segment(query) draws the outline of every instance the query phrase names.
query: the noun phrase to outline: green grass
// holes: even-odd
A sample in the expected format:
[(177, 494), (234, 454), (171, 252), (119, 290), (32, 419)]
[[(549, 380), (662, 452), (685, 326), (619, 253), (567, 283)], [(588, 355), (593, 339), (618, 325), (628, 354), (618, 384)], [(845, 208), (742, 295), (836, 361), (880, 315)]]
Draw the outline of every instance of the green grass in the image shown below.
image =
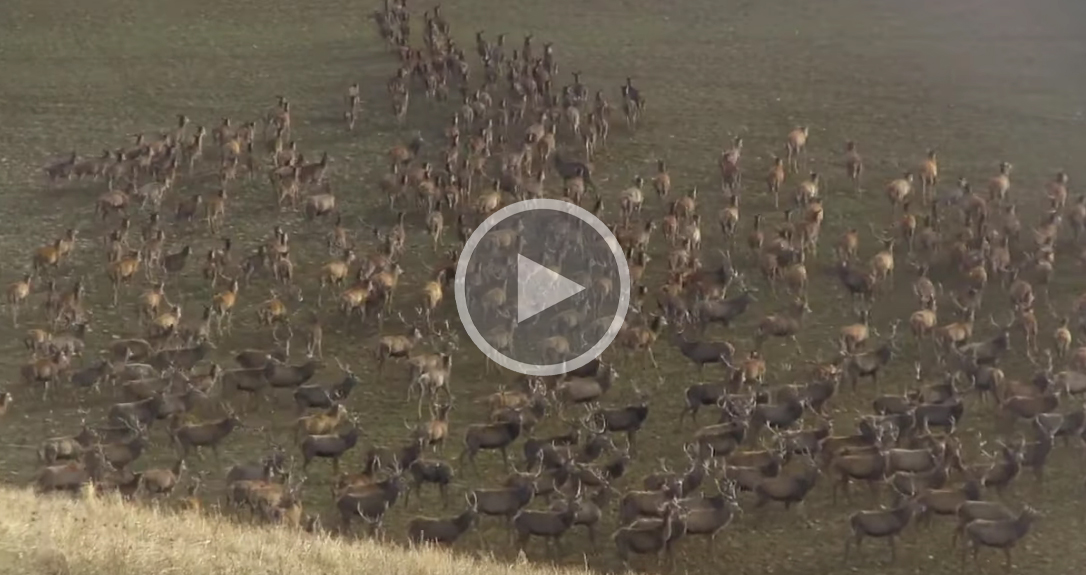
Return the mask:
[[(564, 84), (579, 69), (592, 90), (603, 89), (617, 105), (619, 84), (629, 75), (649, 100), (644, 125), (635, 135), (615, 121), (608, 147), (596, 161), (605, 193), (613, 196), (637, 174), (651, 176), (656, 158), (668, 159), (676, 191), (699, 186), (708, 264), (722, 245), (715, 221), (720, 203), (715, 160), (736, 134), (744, 135), (744, 235), (751, 215), (771, 208), (762, 191), (761, 176), (795, 124), (811, 125), (809, 166), (825, 174), (826, 218), (822, 242), (827, 248), (847, 226), (887, 225), (889, 208), (881, 192), (883, 184), (918, 163), (927, 147), (938, 148), (944, 182), (962, 175), (982, 184), (1004, 159), (1015, 164), (1013, 194), (1027, 226), (1038, 220), (1044, 182), (1058, 169), (1069, 169), (1074, 190), (1083, 176), (1074, 170), (1085, 149), (1078, 69), (1086, 48), (1074, 26), (1086, 13), (1086, 7), (1067, 0), (992, 5), (974, 0), (949, 4), (928, 0), (908, 4), (836, 0), (813, 3), (689, 2), (676, 6), (642, 0), (533, 3), (474, 0), (442, 3), (459, 44), (474, 54), (473, 31), (507, 32), (513, 46), (528, 32), (555, 45)], [(136, 334), (130, 303), (111, 310), (99, 240), (110, 230), (93, 219), (93, 203), (103, 184), (47, 187), (39, 169), (72, 148), (87, 156), (126, 144), (129, 134), (169, 129), (177, 112), (211, 128), (225, 116), (240, 121), (261, 117), (280, 93), (292, 99), (298, 148), (313, 159), (326, 149), (334, 159), (331, 179), (347, 216), (388, 222), (377, 187), (387, 149), (420, 128), (435, 142), (451, 109), (414, 97), (408, 124), (395, 127), (383, 85), (396, 67), (365, 15), (375, 6), (341, 2), (51, 2), (48, 11), (38, 3), (12, 0), (0, 24), (0, 59), (6, 74), (0, 89), (1, 276), (6, 285), (20, 277), (32, 251), (76, 225), (83, 236), (74, 261), (59, 270), (62, 287), (85, 275), (95, 316), (90, 348)], [(682, 544), (678, 570), (694, 573), (716, 572), (722, 560), (736, 573), (838, 573), (847, 514), (869, 502), (832, 508), (824, 485), (808, 502), (809, 525), (781, 512), (748, 513), (722, 536), (711, 559), (696, 540)], [(0, 466), (4, 479), (23, 484), (37, 469), (32, 448), (42, 437), (75, 432), (82, 413), (95, 422), (116, 398), (108, 392), (43, 405), (35, 393), (18, 386), (22, 329), (43, 326), (41, 313), (23, 313), (19, 330), (0, 320), (0, 380), (18, 402), (0, 423)], [(1024, 479), (1013, 494), (1047, 513), (1017, 554), (1017, 565), (1037, 573), (1067, 573), (1080, 562), (1074, 536), (1082, 524), (1080, 452), (1060, 448), (1044, 491)], [(361, 415), (368, 444), (398, 442), (415, 408), (402, 402), (406, 377), (394, 366), (382, 382), (372, 376), (373, 326), (346, 334), (334, 322), (326, 335), (325, 356), (347, 360), (365, 383), (347, 406)], [(225, 231), (247, 251), (278, 222), (293, 232), (297, 265), (303, 278), (324, 260), (324, 229), (275, 212), (264, 177), (235, 189)], [(634, 487), (658, 457), (682, 458), (678, 448), (693, 430), (675, 431), (682, 389), (699, 378), (689, 364), (663, 341), (657, 349), (664, 384), (653, 392), (653, 412), (641, 438), (642, 462), (618, 487)], [(825, 272), (829, 248), (810, 266), (812, 315), (801, 341), (809, 356), (832, 353), (837, 328), (851, 320), (836, 280)], [(211, 497), (221, 495), (221, 468), (266, 449), (265, 437), (251, 428), (267, 425), (285, 444), (290, 417), (285, 400), (274, 411), (245, 416), (250, 428), (227, 440), (221, 464), (210, 459), (195, 466), (209, 472)], [(453, 384), (459, 399), (453, 415), (454, 436), (484, 414), (471, 400), (514, 380), (513, 374), (483, 375), (481, 354), (472, 349), (458, 359)], [(947, 527), (939, 524), (931, 533), (909, 532), (897, 565), (883, 572), (949, 572), (958, 568), (946, 546)], [(271, 343), (256, 327), (254, 307), (266, 298), (267, 286), (259, 283), (243, 292), (234, 337), (218, 342), (217, 360), (226, 364), (232, 351)], [(403, 287), (406, 312), (424, 279), (429, 247), (414, 214)], [(836, 163), (845, 139), (857, 140), (866, 162), (866, 196), (855, 198)], [(914, 310), (906, 268), (900, 258), (897, 286), (874, 310), (879, 327)], [(1083, 277), (1071, 247), (1062, 247), (1053, 302), (1065, 309)], [(208, 295), (193, 260), (186, 276), (171, 285), (169, 294), (195, 316)], [(756, 318), (785, 304), (764, 290), (759, 304), (730, 332), (715, 332), (746, 351)], [(198, 256), (217, 243), (202, 226), (170, 225), (170, 252), (189, 242)], [(355, 80), (361, 84), (365, 119), (351, 136), (340, 121), (344, 91)], [(328, 465), (317, 462), (309, 475), (306, 504), (312, 512), (328, 511)], [(875, 393), (868, 389), (836, 399), (837, 427), (844, 430)], [(780, 366), (804, 361), (781, 344), (769, 344), (770, 384), (794, 382)], [(430, 498), (423, 509), (393, 509), (387, 527), (398, 541), (410, 515), (435, 513)], [(135, 467), (167, 466), (175, 455), (156, 429), (157, 448)], [(461, 476), (458, 485), (492, 485), (501, 464), (484, 454), (484, 477)], [(889, 372), (889, 388), (909, 380), (913, 355), (909, 347)], [(991, 429), (991, 408), (971, 407), (965, 433)], [(181, 181), (179, 195), (211, 191), (214, 179), (206, 173)], [(652, 389), (656, 374), (639, 373), (620, 358), (622, 378)], [(1010, 378), (1031, 373), (1016, 336), (1016, 357), (1005, 366)], [(564, 564), (580, 565), (592, 549), (573, 537)], [(603, 543), (589, 564), (600, 569), (618, 568), (610, 547)], [(667, 251), (657, 242), (650, 286), (660, 284)], [(992, 285), (984, 313), (1003, 309), (1005, 297)], [(617, 405), (634, 397), (629, 384), (608, 399)], [(1055, 325), (1042, 309), (1042, 346)], [(484, 535), (499, 542), (505, 535), (488, 522)], [(317, 379), (335, 381), (340, 373), (330, 366)], [(354, 236), (370, 252), (369, 236), (356, 229)], [(660, 216), (662, 209), (651, 200), (645, 214)], [(942, 269), (940, 281), (955, 286), (954, 275)], [(498, 546), (497, 555), (511, 559), (516, 550)], [(359, 448), (345, 462), (355, 468), (362, 454)], [(454, 317), (450, 296), (441, 317)], [(860, 566), (875, 566), (874, 550)], [(315, 296), (315, 281), (302, 283)]]

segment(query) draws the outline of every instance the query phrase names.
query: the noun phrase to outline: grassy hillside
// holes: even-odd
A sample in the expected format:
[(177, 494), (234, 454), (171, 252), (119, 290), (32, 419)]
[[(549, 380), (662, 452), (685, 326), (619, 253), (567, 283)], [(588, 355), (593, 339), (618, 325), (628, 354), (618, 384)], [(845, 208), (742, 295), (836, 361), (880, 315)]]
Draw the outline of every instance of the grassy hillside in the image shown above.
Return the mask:
[(280, 529), (254, 529), (213, 516), (174, 512), (169, 509), (135, 508), (113, 499), (42, 498), (22, 489), (0, 487), (0, 573), (34, 575), (132, 575), (152, 573), (172, 573), (178, 575), (201, 575), (227, 573), (238, 575), (262, 574), (299, 575), (317, 571), (331, 575), (386, 573), (441, 575), (497, 575), (514, 569), (522, 575), (571, 575), (584, 572), (572, 569), (500, 564), (491, 559), (470, 557), (431, 550), (411, 550), (369, 542), (349, 542), (338, 538), (316, 537)]

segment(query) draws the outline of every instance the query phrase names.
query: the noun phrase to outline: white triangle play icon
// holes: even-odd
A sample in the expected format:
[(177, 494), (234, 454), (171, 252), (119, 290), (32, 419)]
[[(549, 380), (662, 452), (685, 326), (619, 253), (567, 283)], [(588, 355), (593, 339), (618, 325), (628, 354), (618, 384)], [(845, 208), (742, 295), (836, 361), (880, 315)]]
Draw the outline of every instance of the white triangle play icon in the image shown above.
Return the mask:
[(518, 323), (526, 320), (570, 297), (584, 291), (585, 287), (523, 256), (518, 253), (517, 286), (517, 319)]

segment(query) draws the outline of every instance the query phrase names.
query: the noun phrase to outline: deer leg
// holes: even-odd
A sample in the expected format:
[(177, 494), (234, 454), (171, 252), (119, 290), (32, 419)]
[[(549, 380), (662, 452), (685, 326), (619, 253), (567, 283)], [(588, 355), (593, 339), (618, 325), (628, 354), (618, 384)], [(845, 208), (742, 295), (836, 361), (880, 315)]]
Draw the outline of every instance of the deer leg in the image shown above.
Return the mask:
[(675, 429), (681, 429), (684, 420), (687, 413), (690, 411), (692, 419), (696, 425), (696, 411), (692, 409), (689, 405), (683, 407), (683, 409), (680, 413), (680, 415)]
[(963, 524), (959, 522), (960, 523), (956, 524), (952, 534), (950, 545), (952, 550), (957, 547), (959, 536), (961, 535), (963, 528)]

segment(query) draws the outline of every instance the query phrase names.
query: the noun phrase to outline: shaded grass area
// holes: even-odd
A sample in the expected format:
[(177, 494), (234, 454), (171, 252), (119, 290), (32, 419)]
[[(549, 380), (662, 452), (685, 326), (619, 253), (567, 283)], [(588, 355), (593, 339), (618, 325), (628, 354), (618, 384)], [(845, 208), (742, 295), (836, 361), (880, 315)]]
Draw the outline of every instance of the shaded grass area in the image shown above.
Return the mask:
[[(713, 221), (720, 206), (715, 161), (734, 135), (745, 137), (744, 234), (751, 214), (770, 210), (760, 180), (787, 132), (799, 123), (812, 126), (807, 166), (824, 174), (827, 215), (822, 237), (826, 246), (849, 226), (885, 225), (889, 211), (881, 190), (884, 182), (915, 166), (928, 146), (938, 148), (945, 182), (960, 174), (983, 183), (1001, 159), (1015, 163), (1013, 192), (1026, 222), (1037, 221), (1043, 182), (1061, 167), (1077, 182), (1076, 159), (1083, 157), (1081, 76), (1074, 73), (1086, 50), (1073, 24), (1082, 21), (1086, 7), (1070, 1), (910, 3), (829, 0), (819, 3), (687, 2), (680, 6), (636, 0), (583, 3), (564, 0), (543, 4), (466, 0), (442, 3), (458, 41), (470, 53), (473, 31), (508, 32), (513, 45), (528, 31), (556, 46), (563, 82), (580, 69), (591, 90), (603, 89), (615, 103), (620, 83), (629, 75), (649, 101), (643, 129), (632, 135), (616, 122), (609, 145), (596, 162), (609, 199), (638, 174), (649, 176), (657, 158), (668, 159), (676, 191), (700, 187), (707, 262), (723, 244)], [(74, 262), (58, 271), (62, 285), (85, 275), (95, 318), (89, 348), (135, 334), (131, 303), (111, 310), (98, 241), (110, 229), (92, 218), (93, 202), (104, 185), (44, 186), (39, 168), (72, 148), (87, 156), (122, 145), (128, 134), (168, 129), (177, 112), (211, 128), (225, 116), (244, 121), (264, 115), (280, 93), (292, 99), (298, 148), (314, 159), (325, 149), (333, 156), (332, 180), (345, 214), (374, 222), (388, 222), (377, 187), (387, 149), (420, 128), (434, 142), (452, 109), (415, 98), (406, 128), (395, 128), (383, 84), (395, 67), (365, 16), (374, 6), (339, 2), (54, 2), (49, 5), (13, 0), (0, 23), (0, 62), (6, 74), (0, 89), (0, 257), (3, 282), (16, 281), (31, 251), (76, 225), (83, 235)], [(871, 502), (831, 508), (824, 485), (807, 505), (807, 524), (776, 510), (747, 514), (726, 532), (709, 562), (698, 541), (682, 545), (679, 570), (709, 573), (721, 560), (738, 573), (837, 573), (848, 513)], [(95, 422), (116, 396), (66, 397), (48, 406), (17, 385), (22, 329), (43, 326), (41, 314), (25, 314), (19, 330), (0, 320), (0, 385), (16, 393), (17, 405), (0, 423), (0, 470), (11, 482), (26, 482), (35, 468), (32, 447), (44, 436), (75, 432), (81, 416)], [(1018, 555), (1038, 573), (1067, 573), (1079, 562), (1072, 546), (1082, 517), (1080, 452), (1061, 448), (1044, 491), (1023, 480), (1014, 496), (1048, 513)], [(403, 403), (405, 374), (393, 366), (382, 381), (372, 374), (373, 326), (346, 332), (332, 319), (324, 353), (348, 361), (364, 382), (347, 406), (361, 416), (367, 434), (363, 446), (398, 442), (415, 408)], [(260, 177), (234, 190), (226, 232), (247, 250), (280, 222), (292, 231), (304, 288), (314, 295), (313, 269), (325, 260), (322, 228), (274, 211), (267, 183)], [(682, 389), (700, 378), (679, 354), (662, 340), (657, 350), (663, 384), (655, 390), (640, 463), (619, 488), (633, 487), (659, 456), (681, 465), (680, 446), (693, 430), (675, 430)], [(801, 341), (809, 356), (831, 353), (838, 327), (851, 321), (840, 289), (825, 271), (828, 249), (812, 264), (811, 316)], [(290, 415), (283, 397), (277, 407), (245, 416), (250, 426), (225, 443), (223, 462), (203, 461), (193, 466), (208, 472), (210, 497), (220, 496), (221, 469), (268, 447), (261, 425), (286, 444)], [(512, 374), (485, 376), (480, 354), (471, 348), (457, 358), (453, 434), (485, 415), (471, 400), (514, 380)], [(930, 532), (906, 535), (899, 563), (885, 572), (949, 572), (957, 568), (945, 546), (945, 524)], [(234, 337), (218, 342), (217, 362), (227, 363), (232, 351), (271, 344), (256, 328), (254, 308), (266, 298), (266, 282), (244, 290)], [(403, 291), (408, 312), (432, 260), (414, 214)], [(858, 141), (867, 164), (866, 195), (855, 198), (837, 163), (845, 139)], [(914, 310), (905, 266), (900, 265), (896, 289), (874, 311), (880, 328)], [(763, 287), (760, 303), (733, 330), (718, 333), (745, 351), (757, 318), (786, 304)], [(187, 274), (170, 284), (193, 316), (210, 294), (191, 263)], [(1083, 273), (1062, 251), (1053, 302), (1063, 309), (1077, 292)], [(170, 225), (170, 252), (189, 242), (197, 255), (218, 244), (201, 226)], [(785, 364), (799, 368), (804, 361), (784, 345), (769, 345), (770, 384), (793, 383)], [(365, 120), (348, 136), (340, 119), (345, 88), (360, 82)], [(329, 509), (327, 465), (313, 465), (305, 499), (312, 512)], [(844, 430), (875, 393), (868, 389), (836, 399), (837, 427)], [(215, 180), (208, 168), (182, 181), (175, 197), (212, 191)], [(885, 378), (888, 389), (908, 383), (914, 356), (909, 347)], [(616, 353), (622, 379), (650, 387), (658, 378)], [(501, 463), (482, 455), (482, 477), (460, 477), (457, 487), (493, 484)], [(169, 465), (174, 455), (160, 429), (155, 450), (136, 467)], [(965, 433), (991, 432), (991, 409), (971, 406)], [(662, 281), (666, 248), (656, 242), (650, 286)], [(415, 508), (391, 512), (387, 528), (398, 537)], [(1008, 376), (1028, 376), (1018, 337)], [(578, 539), (562, 562), (579, 565), (589, 545)], [(602, 543), (593, 567), (617, 568), (609, 547)], [(1002, 309), (1004, 297), (993, 285), (984, 314)], [(619, 405), (634, 396), (625, 384), (608, 400)], [(483, 526), (485, 537), (503, 540), (504, 533), (492, 523)], [(330, 366), (317, 379), (335, 381), (341, 375)], [(1055, 325), (1042, 313), (1042, 339)], [(372, 251), (368, 236), (356, 229), (355, 238)], [(948, 288), (956, 283), (946, 270), (938, 270)], [(357, 468), (361, 448), (344, 461)], [(663, 208), (649, 204), (645, 213), (659, 217)], [(745, 269), (752, 263), (736, 249), (737, 260)], [(512, 557), (516, 549), (499, 548), (498, 555)], [(129, 301), (143, 286), (128, 289)], [(790, 175), (786, 192), (799, 182)]]

